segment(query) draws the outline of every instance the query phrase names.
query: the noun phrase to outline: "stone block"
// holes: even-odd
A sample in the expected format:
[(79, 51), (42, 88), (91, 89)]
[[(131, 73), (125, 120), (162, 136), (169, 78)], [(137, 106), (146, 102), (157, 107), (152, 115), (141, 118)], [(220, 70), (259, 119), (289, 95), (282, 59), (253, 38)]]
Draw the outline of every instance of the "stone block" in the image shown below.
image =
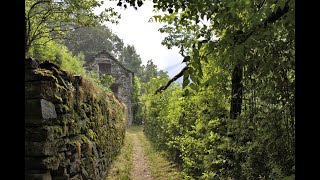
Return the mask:
[(45, 127), (37, 127), (39, 128), (31, 127), (25, 127), (25, 142), (27, 141), (38, 142), (42, 142), (47, 140), (52, 140), (50, 139), (49, 139), (49, 135), (48, 130), (46, 127), (45, 129), (46, 125)]
[(40, 64), (40, 60), (32, 58), (28, 58), (26, 59), (25, 60), (25, 69), (34, 69), (38, 68), (39, 64)]
[(83, 180), (82, 176), (79, 174), (77, 174), (73, 176), (69, 179), (72, 180)]
[(57, 83), (58, 81), (57, 77), (55, 77), (52, 71), (46, 69), (42, 69), (38, 68), (37, 69), (27, 70), (25, 72), (25, 81), (48, 81)]
[(54, 155), (58, 153), (63, 153), (68, 151), (67, 147), (70, 142), (71, 141), (67, 138), (60, 138), (58, 139), (53, 139), (50, 141), (45, 141), (35, 142), (25, 141), (25, 152), (27, 156), (47, 156)]
[(53, 177), (54, 180), (56, 178), (54, 177), (63, 176), (67, 175), (67, 168), (65, 167), (60, 167), (56, 170), (54, 170), (50, 172)]
[(25, 73), (25, 80), (26, 82), (31, 81), (41, 81), (42, 79), (42, 77), (36, 74), (31, 70), (26, 70)]
[(25, 169), (28, 170), (48, 170), (43, 162), (43, 158), (45, 157), (25, 157)]
[(30, 127), (25, 127), (25, 141), (35, 142), (52, 141), (55, 139), (63, 137), (67, 136), (66, 135), (68, 130), (67, 126), (63, 125), (57, 125), (53, 126), (48, 126)]
[(25, 169), (28, 170), (57, 170), (61, 161), (65, 159), (65, 158), (64, 154), (58, 154), (54, 156), (35, 157), (25, 157)]
[(49, 120), (58, 118), (57, 117), (57, 114), (55, 110), (55, 105), (49, 101), (42, 99), (37, 99), (33, 100), (26, 100), (25, 105), (25, 123), (28, 124), (40, 124), (44, 123)]
[(50, 174), (50, 172), (45, 172), (47, 173), (33, 173), (29, 174), (31, 173), (26, 173), (25, 176), (25, 180), (52, 180), (52, 178)]
[(42, 162), (43, 158), (44, 157), (25, 157), (25, 169), (28, 170), (48, 170), (45, 167)]
[(54, 176), (53, 175), (52, 180), (70, 180), (70, 176), (69, 175), (65, 175), (63, 176)]
[(54, 155), (58, 152), (58, 148), (56, 146), (54, 142), (44, 141), (46, 142), (25, 142), (25, 154), (28, 156), (47, 156)]
[(49, 91), (48, 90), (53, 88), (51, 82), (39, 81), (35, 81), (37, 82), (25, 82), (25, 99), (40, 99), (46, 96), (43, 96), (48, 94), (49, 95), (52, 96), (52, 94), (49, 94), (48, 93)]
[(67, 155), (65, 155), (65, 159), (64, 160), (60, 161), (59, 167), (60, 167), (63, 168), (61, 167), (65, 168), (69, 166), (70, 164), (70, 159), (67, 158)]
[(56, 86), (54, 82), (42, 81), (37, 81), (33, 82), (25, 82), (25, 99), (44, 99), (50, 101), (55, 104), (63, 103), (62, 94), (65, 93), (63, 90), (59, 91)]

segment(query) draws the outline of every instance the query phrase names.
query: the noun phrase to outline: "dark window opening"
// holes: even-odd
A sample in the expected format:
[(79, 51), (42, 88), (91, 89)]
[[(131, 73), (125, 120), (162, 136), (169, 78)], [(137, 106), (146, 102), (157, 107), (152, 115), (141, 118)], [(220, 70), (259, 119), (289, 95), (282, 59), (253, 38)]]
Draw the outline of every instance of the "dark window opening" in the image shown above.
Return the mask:
[(118, 96), (119, 90), (119, 84), (112, 84), (110, 88), (111, 88), (112, 92), (117, 96)]
[(99, 72), (105, 74), (111, 74), (111, 64), (107, 63), (100, 63), (98, 64), (99, 66)]

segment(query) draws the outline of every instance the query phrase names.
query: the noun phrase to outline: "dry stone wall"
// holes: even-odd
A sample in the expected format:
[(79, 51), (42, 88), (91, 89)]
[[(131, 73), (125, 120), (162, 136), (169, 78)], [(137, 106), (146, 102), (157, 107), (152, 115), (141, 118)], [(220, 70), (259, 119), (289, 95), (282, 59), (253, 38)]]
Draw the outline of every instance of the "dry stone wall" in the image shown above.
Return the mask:
[(125, 133), (126, 111), (126, 106), (115, 98), (114, 94), (107, 94), (95, 86), (89, 81), (77, 75), (72, 75), (67, 72), (62, 70), (56, 65), (49, 62), (45, 62), (41, 63), (35, 59), (29, 58), (25, 60), (25, 179), (30, 180), (35, 179), (40, 180), (84, 180), (88, 179), (95, 180), (105, 180), (110, 164), (119, 151), (123, 143)]

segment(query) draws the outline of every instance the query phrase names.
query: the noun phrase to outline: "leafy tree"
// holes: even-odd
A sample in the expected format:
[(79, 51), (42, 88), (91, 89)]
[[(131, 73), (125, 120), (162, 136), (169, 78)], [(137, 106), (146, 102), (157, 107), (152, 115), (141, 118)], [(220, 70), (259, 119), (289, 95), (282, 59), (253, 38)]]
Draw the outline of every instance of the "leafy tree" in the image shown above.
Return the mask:
[[(294, 2), (289, 0), (283, 1), (263, 1), (259, 2), (251, 1), (239, 1), (235, 2), (231, 1), (218, 1), (213, 3), (208, 1), (196, 1), (192, 2), (178, 1), (174, 3), (170, 3), (166, 1), (154, 1), (155, 7), (169, 13), (162, 16), (154, 16), (153, 20), (169, 23), (159, 31), (169, 33), (168, 37), (164, 39), (163, 43), (169, 47), (174, 46), (180, 47), (181, 52), (185, 57), (184, 61), (188, 63), (190, 67), (183, 75), (187, 77), (193, 73), (195, 78), (201, 78), (202, 74), (200, 60), (206, 60), (206, 55), (211, 53), (213, 50), (226, 56), (224, 63), (231, 65), (234, 70), (240, 73), (234, 72), (234, 76), (241, 74), (241, 70), (245, 61), (244, 59), (244, 49), (249, 49), (257, 43), (261, 37), (259, 33), (266, 30), (273, 24), (279, 20), (282, 20), (288, 28), (288, 30), (293, 30), (294, 10)], [(233, 86), (234, 88), (233, 95), (241, 95), (241, 77), (234, 77), (235, 82)], [(217, 36), (219, 39), (217, 43), (212, 41), (212, 36)], [(207, 51), (199, 52), (202, 46), (208, 47)], [(237, 99), (235, 103), (240, 103)], [(208, 21), (208, 24), (202, 22)], [(199, 38), (205, 39), (200, 41)], [(234, 97), (238, 99), (242, 97)]]
[[(94, 9), (101, 6), (104, 1), (90, 0), (85, 1), (69, 0), (26, 0), (25, 3), (25, 21), (26, 25), (25, 36), (25, 53), (28, 54), (30, 47), (31, 47), (37, 44), (44, 44), (54, 39), (61, 39), (64, 33), (77, 28), (87, 26), (94, 26), (106, 21), (116, 22), (118, 15), (112, 8), (106, 9), (99, 14), (98, 15), (94, 13)], [(40, 39), (44, 37), (46, 37), (46, 41), (39, 42), (39, 38)]]
[[(29, 49), (29, 55), (34, 58), (36, 58), (43, 61), (47, 60), (57, 64), (63, 69), (68, 71), (71, 73), (80, 74), (84, 76), (86, 75), (86, 71), (84, 67), (85, 60), (84, 59), (84, 54), (80, 53), (76, 55), (69, 51), (67, 47), (57, 42), (53, 41), (49, 41), (44, 45), (35, 45)], [(45, 37), (38, 40), (39, 42), (46, 41), (48, 40)]]
[(119, 61), (125, 66), (129, 69), (133, 71), (137, 76), (141, 77), (142, 75), (142, 68), (141, 64), (142, 62), (140, 57), (137, 53), (134, 46), (132, 45), (128, 45), (124, 47), (119, 58)]
[[(159, 1), (154, 1), (156, 9), (169, 12), (161, 16), (153, 16), (154, 20), (168, 23), (160, 31), (170, 34), (162, 42), (169, 47), (178, 46), (187, 65), (181, 72), (158, 88), (155, 92), (162, 92), (148, 98), (146, 129), (148, 135), (158, 147), (166, 150), (171, 154), (178, 154), (178, 158), (172, 158), (182, 165), (185, 178), (208, 179), (280, 179), (294, 176), (295, 158), (295, 117), (294, 112), (295, 86), (295, 35), (295, 2), (291, 0), (271, 1), (205, 1)], [(171, 101), (172, 93), (169, 85), (182, 75), (184, 80), (183, 85), (184, 89), (180, 96), (183, 101), (180, 105)], [(178, 116), (173, 116), (172, 109), (162, 108), (172, 106)], [(215, 41), (212, 36), (218, 37)]]
[(157, 65), (154, 64), (152, 60), (148, 60), (146, 65), (143, 65), (143, 70), (144, 68), (142, 79), (141, 77), (141, 82), (145, 82), (143, 83), (149, 82), (152, 77), (156, 77), (158, 74), (158, 72)]
[(108, 27), (104, 26), (99, 26), (95, 27), (88, 27), (77, 29), (69, 33), (65, 36), (69, 39), (64, 42), (66, 45), (72, 52), (77, 53), (83, 52), (86, 58), (86, 62), (92, 60), (93, 56), (102, 50), (106, 50), (115, 56), (115, 58), (127, 68), (133, 71), (136, 75), (140, 77), (142, 76), (143, 68), (141, 65), (142, 62), (140, 57), (137, 53), (134, 46), (130, 45), (124, 46), (123, 40), (119, 38), (116, 34), (112, 33)]
[(141, 100), (141, 84), (139, 78), (136, 76), (134, 76), (133, 84), (131, 88), (131, 99), (133, 114), (133, 124), (140, 125), (142, 125), (144, 120), (143, 104)]
[(124, 46), (123, 41), (107, 27), (103, 25), (99, 25), (95, 27), (86, 27), (77, 29), (66, 34), (66, 39), (64, 43), (72, 52), (77, 53), (83, 52), (86, 58), (86, 62), (90, 61), (94, 55), (103, 50), (106, 50), (112, 54), (117, 58), (121, 56)]

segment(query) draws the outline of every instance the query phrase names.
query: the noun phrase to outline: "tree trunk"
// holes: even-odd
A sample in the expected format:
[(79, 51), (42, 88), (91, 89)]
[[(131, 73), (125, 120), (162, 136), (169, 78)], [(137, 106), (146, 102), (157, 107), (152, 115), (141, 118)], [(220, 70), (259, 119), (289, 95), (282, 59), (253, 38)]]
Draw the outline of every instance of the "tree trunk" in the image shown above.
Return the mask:
[(31, 32), (30, 27), (31, 25), (30, 22), (29, 18), (28, 21), (26, 18), (25, 23), (25, 53), (24, 51), (25, 57), (26, 57), (30, 48), (30, 38), (29, 40), (30, 36), (30, 30)]
[(26, 57), (29, 50), (29, 47), (26, 43), (25, 45), (25, 52), (24, 53), (25, 57)]
[(242, 82), (242, 75), (243, 69), (242, 71), (242, 66), (238, 63), (233, 70), (232, 75), (232, 95), (230, 113), (230, 117), (231, 119), (235, 119), (241, 114), (242, 98), (242, 94), (243, 86), (241, 80)]

